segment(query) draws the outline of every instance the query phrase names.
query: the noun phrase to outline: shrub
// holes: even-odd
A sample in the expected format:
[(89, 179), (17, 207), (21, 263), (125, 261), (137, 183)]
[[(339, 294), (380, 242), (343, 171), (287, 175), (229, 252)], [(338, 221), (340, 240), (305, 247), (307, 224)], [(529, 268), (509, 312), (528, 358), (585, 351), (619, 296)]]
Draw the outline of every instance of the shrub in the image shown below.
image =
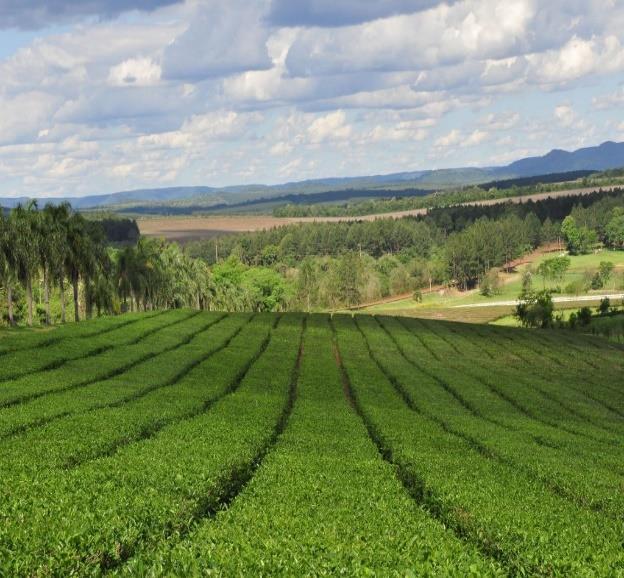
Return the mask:
[(603, 316), (609, 313), (610, 308), (611, 304), (610, 299), (606, 297), (601, 300), (599, 305), (597, 309), (600, 315)]
[(527, 297), (520, 303), (516, 306), (515, 317), (518, 318), (524, 327), (547, 328), (553, 326), (553, 320), (554, 306), (551, 295), (549, 291), (540, 291), (540, 292), (532, 294)]
[(592, 317), (592, 313), (589, 307), (585, 306), (580, 309), (578, 313), (578, 321), (579, 325), (583, 326), (587, 326), (591, 323)]

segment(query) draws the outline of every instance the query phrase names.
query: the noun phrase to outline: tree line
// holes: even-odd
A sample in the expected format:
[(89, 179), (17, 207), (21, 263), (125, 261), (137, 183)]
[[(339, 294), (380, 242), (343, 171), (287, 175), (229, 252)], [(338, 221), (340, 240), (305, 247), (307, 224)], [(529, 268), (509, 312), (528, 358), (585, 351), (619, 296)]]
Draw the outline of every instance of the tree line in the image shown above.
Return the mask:
[[(28, 325), (33, 325), (36, 312), (44, 324), (53, 323), (52, 304), (61, 308), (57, 319), (63, 323), (67, 320), (69, 308), (73, 309), (73, 319), (78, 322), (83, 314), (88, 319), (95, 313), (117, 313), (127, 310), (188, 306), (207, 307), (210, 296), (208, 267), (203, 261), (191, 258), (176, 245), (157, 240), (139, 239), (137, 243), (118, 248), (110, 246), (102, 223), (86, 219), (83, 215), (72, 210), (69, 204), (47, 205), (40, 211), (34, 201), (26, 205), (19, 205), (8, 213), (0, 212), (0, 281), (6, 304), (6, 321), (13, 326), (22, 315), (21, 308), (25, 308), (24, 316)], [(43, 306), (35, 312), (34, 292), (37, 292)], [(122, 225), (116, 225), (117, 236)]]
[[(537, 246), (557, 241), (571, 253), (589, 251), (602, 244), (614, 249), (624, 249), (624, 196), (621, 192), (579, 197), (575, 206), (570, 199), (555, 198), (533, 203), (440, 208), (423, 217), (335, 223), (309, 223), (197, 242), (183, 247), (161, 240), (136, 237), (135, 225), (93, 221), (72, 210), (69, 205), (47, 206), (40, 210), (34, 205), (20, 206), (0, 218), (0, 302), (5, 302), (6, 320), (13, 325), (17, 321), (51, 323), (73, 314), (75, 320), (96, 314), (190, 306), (199, 309), (239, 311), (270, 311), (336, 309), (399, 294), (415, 294), (441, 285), (464, 290), (479, 286), (484, 296), (495, 293), (500, 282), (498, 271)], [(121, 245), (110, 244), (110, 238), (127, 241)], [(589, 279), (592, 288), (604, 278)]]

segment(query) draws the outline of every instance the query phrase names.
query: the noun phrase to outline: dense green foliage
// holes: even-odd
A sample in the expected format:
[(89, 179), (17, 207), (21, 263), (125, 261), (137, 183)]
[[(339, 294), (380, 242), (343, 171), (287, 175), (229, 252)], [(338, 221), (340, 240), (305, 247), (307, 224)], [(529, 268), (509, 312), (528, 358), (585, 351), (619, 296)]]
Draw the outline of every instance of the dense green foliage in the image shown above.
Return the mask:
[[(480, 285), (483, 295), (496, 295), (499, 285), (497, 271), (538, 246), (562, 241), (561, 221), (577, 219), (582, 225), (578, 250), (570, 246), (571, 252), (583, 252), (593, 248), (597, 241), (612, 249), (621, 249), (620, 238), (624, 194), (618, 190), (568, 197), (551, 198), (519, 204), (510, 203), (437, 208), (420, 217), (348, 222), (321, 222), (287, 226), (255, 233), (232, 235), (218, 239), (193, 243), (189, 247), (190, 254), (214, 265), (216, 255), (251, 269), (270, 268), (279, 273), (284, 281), (284, 287), (277, 287), (277, 293), (284, 296), (283, 308), (312, 310), (343, 307), (376, 300), (387, 296), (412, 292), (442, 284), (465, 290)], [(591, 278), (588, 283), (573, 289), (573, 294), (593, 287)], [(553, 279), (558, 280), (561, 275), (555, 270)]]
[[(106, 242), (101, 225), (72, 212), (68, 206), (47, 207), (42, 211), (19, 207), (0, 220), (0, 312), (9, 324), (24, 320), (48, 324), (66, 319), (66, 307), (75, 318), (129, 311), (192, 307), (199, 310), (250, 311), (323, 310), (349, 307), (395, 295), (406, 295), (443, 285), (465, 290), (480, 286), (482, 295), (493, 296), (500, 290), (498, 270), (512, 268), (514, 260), (541, 245), (564, 240), (570, 253), (585, 253), (600, 245), (616, 250), (624, 249), (624, 195), (618, 191), (516, 204), (438, 208), (421, 217), (365, 221), (299, 224), (180, 246), (162, 240), (141, 238), (135, 243), (111, 246)], [(605, 276), (597, 273), (571, 290), (572, 294), (605, 286)]]
[(91, 221), (72, 211), (68, 205), (47, 206), (41, 211), (31, 205), (12, 210), (6, 218), (0, 215), (0, 290), (3, 294), (3, 316), (8, 324), (13, 325), (24, 319), (32, 326), (37, 317), (44, 324), (66, 321), (68, 290), (72, 295), (70, 308), (77, 322), (81, 317), (138, 310), (170, 309), (188, 306), (203, 310), (258, 311), (283, 309), (290, 296), (289, 287), (276, 271), (269, 269), (249, 268), (240, 263), (222, 262), (211, 272), (204, 260), (192, 258), (176, 244), (157, 239), (135, 238), (136, 242), (110, 247), (105, 236), (105, 232), (113, 239), (127, 235), (130, 221)]
[(0, 401), (0, 464), (3, 474), (0, 515), (0, 574), (15, 576), (101, 575), (357, 575), (618, 575), (624, 571), (621, 532), (624, 393), (622, 352), (617, 345), (567, 332), (542, 332), (387, 318), (289, 314), (224, 314), (181, 310), (97, 319), (40, 334), (16, 332), (0, 338), (2, 397)]
[[(43, 323), (49, 325), (55, 321), (65, 322), (68, 282), (71, 286), (73, 318), (78, 322), (83, 314), (88, 318), (96, 313), (118, 313), (124, 310), (166, 308), (194, 305), (198, 308), (207, 308), (209, 297), (208, 269), (201, 260), (191, 260), (178, 246), (160, 241), (143, 239), (119, 249), (109, 247), (106, 230), (115, 238), (117, 223), (110, 230), (110, 224), (87, 220), (79, 213), (73, 212), (68, 204), (50, 205), (39, 211), (35, 203), (24, 207), (19, 205), (5, 217), (0, 214), (0, 285), (4, 294), (6, 306), (6, 321), (12, 326), (24, 316), (30, 326), (34, 324), (36, 312)], [(34, 312), (35, 301), (43, 302), (43, 307)], [(52, 310), (55, 302), (60, 305), (60, 310)], [(122, 223), (121, 228), (125, 231), (129, 222)], [(20, 290), (24, 291), (26, 299), (21, 299)]]
[(573, 326), (574, 329), (586, 333), (590, 333), (601, 336), (620, 343), (624, 343), (624, 311), (619, 310), (612, 314), (604, 315), (591, 316), (586, 324), (580, 323), (577, 316), (577, 321)]

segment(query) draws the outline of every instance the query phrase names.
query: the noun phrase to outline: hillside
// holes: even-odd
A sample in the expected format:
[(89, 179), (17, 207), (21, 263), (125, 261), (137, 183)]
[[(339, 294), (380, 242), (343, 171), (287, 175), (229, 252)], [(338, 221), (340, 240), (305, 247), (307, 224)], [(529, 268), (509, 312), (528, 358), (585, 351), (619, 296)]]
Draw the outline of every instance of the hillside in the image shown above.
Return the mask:
[(1, 543), (5, 575), (95, 575), (112, 572), (128, 575), (388, 575), (617, 575), (624, 567), (621, 536), (624, 393), (622, 350), (601, 340), (571, 334), (387, 318), (289, 314), (229, 314), (178, 310), (102, 318), (45, 332), (0, 332), (0, 459), (3, 475)]
[[(81, 210), (108, 207), (120, 209), (138, 208), (141, 213), (154, 206), (175, 207), (180, 204), (188, 208), (220, 207), (251, 202), (262, 202), (282, 196), (285, 202), (308, 195), (328, 195), (339, 200), (347, 198), (362, 198), (388, 195), (388, 190), (396, 193), (411, 189), (416, 196), (425, 192), (505, 180), (579, 171), (597, 171), (624, 167), (624, 143), (606, 142), (599, 146), (580, 149), (572, 152), (554, 150), (543, 156), (520, 159), (506, 166), (494, 167), (468, 167), (395, 173), (389, 174), (339, 178), (325, 178), (271, 185), (260, 184), (217, 187), (198, 186), (145, 189), (84, 197), (69, 197), (53, 200), (71, 202), (73, 207)], [(0, 205), (12, 207), (29, 199), (23, 198), (0, 198)]]
[(543, 174), (583, 170), (603, 170), (612, 169), (624, 166), (624, 143), (606, 142), (599, 146), (585, 148), (570, 152), (559, 150), (554, 150), (543, 156), (523, 159), (512, 163), (503, 169), (497, 169), (506, 174), (512, 173), (520, 176), (529, 176), (537, 174)]

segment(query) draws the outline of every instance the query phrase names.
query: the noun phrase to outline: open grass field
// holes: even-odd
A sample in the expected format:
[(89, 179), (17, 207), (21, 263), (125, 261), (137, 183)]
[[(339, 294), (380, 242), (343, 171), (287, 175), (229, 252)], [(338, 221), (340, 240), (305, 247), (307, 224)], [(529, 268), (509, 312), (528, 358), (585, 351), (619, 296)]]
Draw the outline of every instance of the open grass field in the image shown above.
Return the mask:
[[(512, 314), (514, 307), (508, 303), (517, 300), (522, 288), (521, 284), (522, 272), (530, 265), (534, 272), (543, 260), (557, 256), (557, 252), (539, 253), (527, 258), (510, 273), (501, 273), (502, 286), (498, 294), (488, 297), (481, 295), (477, 289), (465, 292), (447, 289), (431, 293), (425, 293), (421, 303), (416, 302), (412, 297), (366, 307), (362, 311), (374, 314), (397, 315), (453, 321), (463, 321), (477, 323), (487, 323)], [(602, 295), (617, 295), (618, 297), (624, 293), (624, 251), (613, 251), (603, 250), (596, 253), (570, 257), (571, 265), (562, 281), (552, 282), (545, 282), (538, 275), (534, 275), (533, 283), (535, 289), (551, 289), (556, 285), (563, 287), (563, 292), (554, 295), (555, 301), (561, 298), (566, 302), (555, 303), (557, 309), (577, 309), (585, 305), (596, 306), (599, 302)], [(609, 282), (603, 289), (587, 292), (582, 299), (590, 298), (590, 302), (576, 299), (580, 296), (565, 292), (565, 287), (583, 278), (588, 272), (594, 272), (602, 261), (611, 261), (615, 266)]]
[(298, 576), (302, 575), (577, 576), (619, 576), (624, 574), (624, 493), (624, 355), (618, 344), (565, 332), (535, 332), (499, 327), (361, 315), (247, 314), (200, 313), (182, 310), (95, 320), (50, 331), (5, 333), (0, 342), (0, 502), (0, 576), (141, 575)]

